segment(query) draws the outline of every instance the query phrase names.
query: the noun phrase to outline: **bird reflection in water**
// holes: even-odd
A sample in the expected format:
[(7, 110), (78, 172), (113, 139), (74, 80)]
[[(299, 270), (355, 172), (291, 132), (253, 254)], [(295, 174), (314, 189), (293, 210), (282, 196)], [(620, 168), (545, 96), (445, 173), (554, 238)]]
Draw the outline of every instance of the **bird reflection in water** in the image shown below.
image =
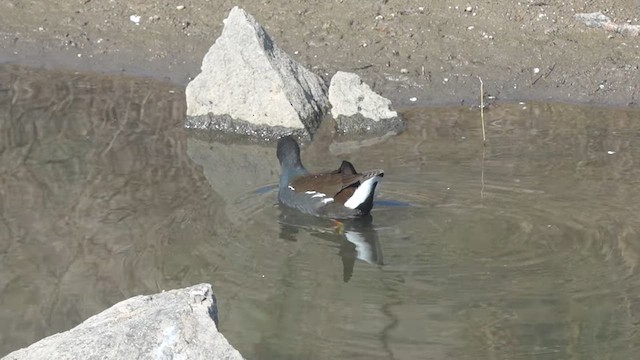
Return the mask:
[(311, 235), (326, 241), (339, 244), (339, 254), (342, 258), (343, 268), (343, 282), (348, 282), (352, 277), (357, 259), (372, 265), (383, 265), (383, 256), (377, 232), (373, 226), (371, 215), (338, 221), (313, 217), (280, 205), (281, 212), (279, 217), (280, 229), (280, 238), (289, 241), (297, 241), (299, 232), (307, 232)]

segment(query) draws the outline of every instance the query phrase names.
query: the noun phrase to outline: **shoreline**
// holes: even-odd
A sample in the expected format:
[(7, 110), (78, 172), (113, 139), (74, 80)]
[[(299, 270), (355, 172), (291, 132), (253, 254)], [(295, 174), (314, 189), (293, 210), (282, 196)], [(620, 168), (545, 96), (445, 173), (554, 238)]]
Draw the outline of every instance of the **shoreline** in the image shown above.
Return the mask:
[[(484, 83), (484, 92), (500, 101), (537, 101), (612, 106), (638, 106), (640, 92), (634, 84), (640, 84), (640, 65), (637, 60), (640, 49), (637, 39), (588, 27), (573, 18), (575, 12), (598, 11), (607, 6), (616, 21), (623, 21), (616, 14), (632, 13), (634, 0), (627, 0), (619, 4), (597, 0), (590, 9), (574, 9), (569, 6), (525, 3), (508, 8), (492, 4), (465, 7), (461, 4), (433, 4), (425, 8), (417, 1), (409, 1), (400, 7), (390, 2), (362, 5), (342, 3), (309, 5), (302, 1), (289, 3), (284, 10), (275, 4), (259, 5), (243, 1), (238, 2), (263, 25), (277, 44), (291, 56), (327, 82), (337, 70), (356, 72), (375, 91), (390, 99), (396, 109), (429, 106), (479, 104), (479, 75)], [(218, 7), (202, 1), (185, 1), (182, 8), (156, 1), (144, 5), (128, 5), (124, 0), (116, 0), (107, 4), (94, 1), (76, 2), (55, 6), (49, 4), (19, 5), (17, 1), (4, 4), (0, 17), (5, 25), (0, 53), (0, 63), (48, 69), (142, 76), (171, 82), (183, 86), (200, 71), (201, 59), (220, 34), (223, 20), (234, 3), (222, 0)], [(138, 24), (131, 20), (131, 15), (141, 16)]]

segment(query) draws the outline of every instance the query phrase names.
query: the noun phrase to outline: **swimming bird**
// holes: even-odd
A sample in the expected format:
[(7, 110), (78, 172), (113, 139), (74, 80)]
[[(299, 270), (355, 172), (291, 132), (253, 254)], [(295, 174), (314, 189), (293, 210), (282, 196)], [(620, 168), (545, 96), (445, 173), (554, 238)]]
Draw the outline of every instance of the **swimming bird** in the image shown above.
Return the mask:
[(383, 171), (379, 169), (358, 173), (350, 162), (343, 161), (338, 169), (333, 171), (313, 174), (309, 173), (301, 162), (299, 145), (292, 136), (284, 136), (278, 140), (277, 154), (281, 167), (278, 197), (279, 203), (311, 215), (338, 219), (360, 217), (369, 214), (373, 206), (373, 200), (376, 189), (384, 175)]

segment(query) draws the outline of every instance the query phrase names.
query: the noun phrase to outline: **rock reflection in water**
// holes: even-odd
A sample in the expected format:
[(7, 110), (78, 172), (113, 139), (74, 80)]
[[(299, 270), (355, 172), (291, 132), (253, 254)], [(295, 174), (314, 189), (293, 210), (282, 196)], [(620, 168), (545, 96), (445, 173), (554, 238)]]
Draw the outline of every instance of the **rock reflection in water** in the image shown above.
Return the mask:
[(0, 237), (0, 355), (50, 334), (73, 327), (82, 320), (127, 297), (143, 293), (152, 293), (178, 283), (189, 273), (195, 262), (183, 260), (185, 252), (172, 251), (176, 246), (189, 247), (193, 239), (179, 229), (189, 227), (192, 234), (218, 216), (217, 199), (199, 169), (186, 155), (186, 137), (182, 129), (184, 102), (180, 88), (136, 78), (95, 76), (30, 70), (3, 66), (0, 70)]

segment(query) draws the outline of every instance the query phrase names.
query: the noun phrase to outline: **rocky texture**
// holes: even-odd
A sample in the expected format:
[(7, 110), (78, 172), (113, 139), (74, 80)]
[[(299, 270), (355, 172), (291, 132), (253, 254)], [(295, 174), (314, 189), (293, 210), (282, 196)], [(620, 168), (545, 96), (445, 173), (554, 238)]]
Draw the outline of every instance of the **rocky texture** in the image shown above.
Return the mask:
[(331, 113), (337, 124), (337, 129), (340, 133), (382, 135), (388, 133), (398, 133), (404, 129), (404, 122), (397, 112), (391, 109), (391, 101), (373, 92), (369, 86), (363, 82), (357, 74), (339, 71), (332, 77), (329, 89), (329, 100), (332, 106)]
[(627, 36), (640, 36), (640, 25), (634, 25), (625, 23), (619, 24), (614, 22), (607, 16), (600, 12), (596, 12), (592, 13), (581, 13), (575, 14), (575, 18), (589, 27), (597, 28), (601, 28), (608, 31), (621, 34)]
[(204, 129), (211, 129), (264, 137), (270, 137), (270, 132), (274, 132), (276, 136), (294, 131), (299, 133), (305, 131), (311, 136), (318, 127), (327, 106), (326, 87), (322, 79), (315, 75), (293, 60), (277, 46), (261, 25), (250, 15), (238, 7), (234, 7), (225, 21), (222, 34), (204, 57), (202, 64), (202, 72), (186, 87), (187, 113), (186, 127)]
[(241, 354), (229, 344), (222, 334), (217, 331), (217, 310), (214, 296), (210, 284), (200, 284), (187, 288), (174, 290), (153, 295), (137, 296), (121, 302), (90, 318), (71, 330), (53, 335), (37, 342), (26, 348), (15, 351), (3, 358), (7, 360), (22, 359), (216, 359), (242, 359)]

